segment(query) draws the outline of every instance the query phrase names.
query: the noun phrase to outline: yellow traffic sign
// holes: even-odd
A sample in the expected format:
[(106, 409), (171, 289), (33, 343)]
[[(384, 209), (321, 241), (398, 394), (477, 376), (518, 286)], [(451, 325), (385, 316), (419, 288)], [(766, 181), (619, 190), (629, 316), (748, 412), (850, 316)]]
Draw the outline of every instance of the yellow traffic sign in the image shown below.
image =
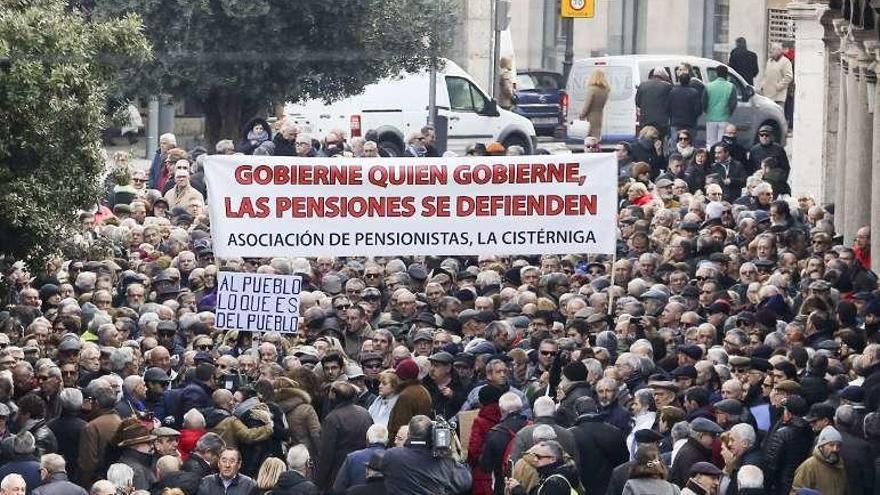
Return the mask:
[(566, 18), (590, 18), (594, 17), (595, 11), (595, 0), (561, 0), (561, 17)]

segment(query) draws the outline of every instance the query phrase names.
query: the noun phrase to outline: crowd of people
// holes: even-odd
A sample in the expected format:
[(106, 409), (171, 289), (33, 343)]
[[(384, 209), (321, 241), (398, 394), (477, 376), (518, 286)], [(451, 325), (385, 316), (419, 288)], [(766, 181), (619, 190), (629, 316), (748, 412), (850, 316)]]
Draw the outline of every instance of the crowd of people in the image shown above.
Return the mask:
[[(880, 451), (880, 299), (876, 275), (870, 269), (870, 231), (863, 227), (852, 246), (842, 244), (833, 220), (833, 207), (786, 191), (787, 156), (767, 131), (750, 151), (737, 146), (732, 125), (711, 150), (696, 148), (687, 129), (667, 152), (657, 129), (646, 125), (637, 142), (617, 144), (620, 185), (619, 240), (616, 256), (548, 254), (533, 256), (217, 259), (212, 250), (203, 171), (205, 149), (178, 149), (174, 135), (163, 135), (151, 170), (121, 168), (109, 176), (105, 205), (81, 214), (80, 257), (51, 259), (34, 272), (18, 261), (4, 276), (9, 287), (0, 321), (0, 491), (4, 495), (221, 495), (343, 493), (508, 494), (866, 495), (876, 493)], [(299, 331), (295, 334), (223, 331), (214, 327), (217, 279), (218, 270), (302, 276)], [(294, 125), (254, 121), (247, 124), (240, 142), (220, 141), (213, 153), (378, 156), (377, 142), (333, 132), (319, 140)], [(436, 152), (432, 129), (426, 127), (408, 143), (418, 157)], [(507, 154), (499, 143), (489, 143), (473, 153)]]

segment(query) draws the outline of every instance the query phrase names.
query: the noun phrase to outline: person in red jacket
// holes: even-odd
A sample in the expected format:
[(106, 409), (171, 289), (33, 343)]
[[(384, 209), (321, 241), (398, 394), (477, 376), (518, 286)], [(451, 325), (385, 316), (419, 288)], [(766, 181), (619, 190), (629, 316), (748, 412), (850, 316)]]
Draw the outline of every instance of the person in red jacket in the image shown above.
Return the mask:
[(473, 486), (471, 494), (476, 495), (493, 495), (492, 473), (482, 469), (479, 462), (488, 432), (501, 421), (501, 412), (498, 402), (505, 390), (497, 386), (489, 384), (480, 389), (479, 396), (480, 409), (473, 423), (467, 449), (467, 460), (472, 469)]

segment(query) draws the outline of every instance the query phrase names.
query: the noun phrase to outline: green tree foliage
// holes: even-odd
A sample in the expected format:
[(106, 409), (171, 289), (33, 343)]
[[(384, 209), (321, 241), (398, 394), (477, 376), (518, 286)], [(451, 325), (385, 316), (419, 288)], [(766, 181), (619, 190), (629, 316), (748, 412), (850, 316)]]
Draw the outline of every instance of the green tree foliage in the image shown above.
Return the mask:
[(274, 105), (307, 97), (321, 97), (329, 100), (360, 92), (366, 85), (403, 70), (411, 71), (428, 65), (431, 48), (440, 51), (449, 43), (456, 0), (101, 0), (94, 11), (96, 16), (115, 16), (134, 12), (142, 17), (155, 52), (154, 62), (131, 80), (145, 95), (159, 89), (174, 96), (190, 98), (200, 102), (205, 114), (207, 143), (213, 143), (222, 138), (238, 139), (244, 121)]
[(100, 145), (100, 132), (103, 127), (106, 90), (121, 66), (133, 67), (149, 59), (149, 45), (141, 30), (141, 23), (135, 14), (94, 24), (76, 12), (70, 12), (62, 0), (0, 0), (0, 253), (10, 258), (38, 260), (62, 247), (76, 224), (76, 210), (96, 205), (99, 198), (105, 163)]

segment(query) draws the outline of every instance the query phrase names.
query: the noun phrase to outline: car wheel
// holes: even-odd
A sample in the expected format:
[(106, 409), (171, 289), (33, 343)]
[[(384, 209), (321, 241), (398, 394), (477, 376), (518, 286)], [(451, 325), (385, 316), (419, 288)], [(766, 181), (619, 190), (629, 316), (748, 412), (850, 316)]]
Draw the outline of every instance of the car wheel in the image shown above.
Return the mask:
[(386, 153), (390, 157), (398, 157), (402, 156), (402, 147), (394, 140), (382, 136), (377, 144), (378, 148)]
[(530, 145), (526, 139), (519, 135), (513, 135), (506, 138), (502, 143), (505, 149), (508, 149), (512, 146), (521, 146), (526, 154), (531, 154), (532, 150)]

